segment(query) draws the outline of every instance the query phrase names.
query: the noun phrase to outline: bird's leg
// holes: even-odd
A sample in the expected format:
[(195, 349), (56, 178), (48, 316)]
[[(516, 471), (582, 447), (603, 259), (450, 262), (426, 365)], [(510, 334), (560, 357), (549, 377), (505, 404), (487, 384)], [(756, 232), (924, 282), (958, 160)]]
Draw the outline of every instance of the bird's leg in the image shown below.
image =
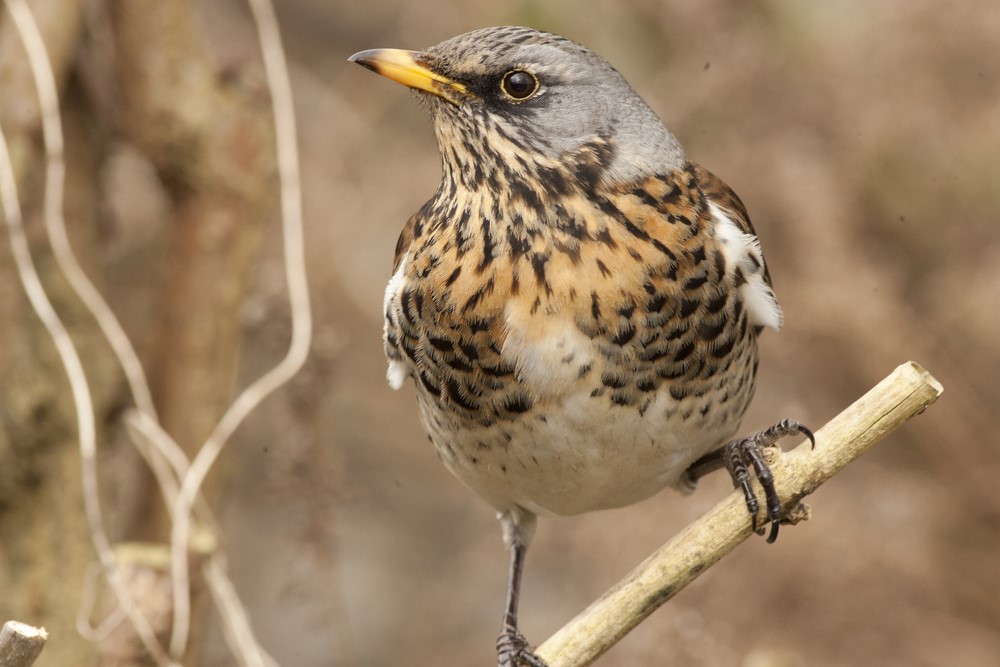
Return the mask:
[(515, 537), (510, 546), (510, 565), (507, 588), (505, 610), (500, 634), (497, 641), (498, 667), (519, 667), (523, 665), (530, 667), (547, 667), (546, 663), (530, 651), (526, 640), (517, 629), (517, 612), (521, 578), (527, 548), (523, 541)]
[(799, 434), (805, 435), (815, 448), (815, 437), (809, 429), (797, 421), (788, 419), (760, 432), (728, 442), (720, 448), (703, 456), (692, 464), (686, 472), (686, 480), (693, 484), (706, 474), (723, 467), (729, 472), (735, 487), (742, 489), (751, 519), (754, 532), (764, 535), (764, 527), (758, 527), (759, 504), (750, 484), (749, 468), (752, 467), (764, 491), (767, 508), (767, 520), (772, 524), (767, 542), (772, 543), (776, 540), (781, 516), (781, 502), (774, 486), (774, 477), (761, 452), (764, 448), (777, 446), (777, 440), (783, 437)]

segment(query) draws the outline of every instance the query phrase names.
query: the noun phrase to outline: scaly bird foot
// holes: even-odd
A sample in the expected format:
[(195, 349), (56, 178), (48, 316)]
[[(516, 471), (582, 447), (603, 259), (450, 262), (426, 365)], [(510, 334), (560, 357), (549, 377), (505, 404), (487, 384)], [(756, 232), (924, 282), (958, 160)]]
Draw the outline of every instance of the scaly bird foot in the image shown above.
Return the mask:
[(505, 625), (497, 641), (498, 667), (549, 667), (546, 663), (531, 651), (525, 638), (513, 626)]
[(786, 419), (769, 428), (752, 435), (730, 441), (719, 449), (704, 456), (693, 464), (687, 471), (687, 479), (692, 484), (710, 471), (723, 467), (728, 471), (735, 486), (743, 491), (747, 508), (752, 520), (752, 528), (757, 534), (764, 535), (764, 527), (758, 525), (759, 503), (751, 487), (749, 469), (751, 466), (764, 491), (767, 509), (766, 518), (771, 524), (771, 530), (766, 542), (772, 543), (776, 540), (782, 516), (781, 501), (775, 489), (773, 475), (762, 453), (765, 448), (777, 446), (777, 440), (783, 437), (799, 434), (805, 435), (815, 448), (815, 437), (809, 429), (796, 420)]

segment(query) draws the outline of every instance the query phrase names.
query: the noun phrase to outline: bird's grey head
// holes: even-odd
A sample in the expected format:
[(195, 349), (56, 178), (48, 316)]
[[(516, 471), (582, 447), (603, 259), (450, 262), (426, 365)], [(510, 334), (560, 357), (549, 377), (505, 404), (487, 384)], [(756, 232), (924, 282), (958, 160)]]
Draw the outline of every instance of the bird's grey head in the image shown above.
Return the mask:
[(466, 143), (465, 151), (497, 149), (496, 143), (526, 148), (525, 153), (556, 162), (595, 142), (605, 142), (611, 148), (605, 154), (608, 164), (603, 164), (603, 179), (623, 183), (681, 168), (685, 161), (681, 147), (650, 108), (607, 61), (585, 47), (560, 36), (522, 27), (498, 27), (478, 30), (460, 35), (420, 52), (378, 49), (353, 55), (351, 60), (421, 92), (433, 115), (438, 138), (446, 162), (449, 158), (449, 143)]

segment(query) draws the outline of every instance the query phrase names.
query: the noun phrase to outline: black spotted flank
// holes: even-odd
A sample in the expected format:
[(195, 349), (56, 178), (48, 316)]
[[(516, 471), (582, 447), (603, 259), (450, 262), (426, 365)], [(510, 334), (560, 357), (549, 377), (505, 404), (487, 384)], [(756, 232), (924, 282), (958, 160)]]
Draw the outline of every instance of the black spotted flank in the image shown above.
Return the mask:
[(681, 365), (669, 365), (661, 367), (657, 371), (657, 377), (666, 380), (673, 380), (678, 379), (686, 375), (688, 371)]
[(629, 322), (625, 327), (621, 328), (611, 339), (612, 343), (619, 346), (623, 346), (633, 339), (636, 333), (636, 328)]
[(543, 166), (538, 169), (539, 180), (543, 186), (550, 194), (556, 197), (568, 195), (571, 188), (565, 172), (561, 169)]
[(482, 372), (489, 376), (498, 378), (512, 375), (514, 371), (512, 366), (502, 363), (498, 363), (495, 365), (484, 364), (480, 363), (480, 368)]
[(625, 387), (628, 383), (628, 379), (608, 373), (604, 373), (601, 378), (601, 381), (604, 386), (617, 389)]
[(654, 197), (643, 187), (633, 189), (632, 194), (636, 196), (643, 204), (653, 207), (658, 207), (659, 201)]
[(704, 246), (702, 245), (693, 250), (691, 254), (692, 258), (696, 264), (700, 264), (707, 260), (706, 250)]
[(668, 181), (670, 189), (662, 198), (662, 202), (669, 204), (676, 204), (679, 200), (682, 194), (682, 191), (676, 181), (672, 179)]
[(686, 334), (690, 328), (688, 322), (680, 322), (677, 326), (671, 327), (666, 333), (666, 337), (668, 341), (677, 340)]
[(485, 291), (484, 288), (480, 288), (470, 296), (462, 308), (462, 312), (464, 313), (475, 308), (484, 295)]
[(613, 392), (611, 398), (613, 404), (624, 407), (631, 405), (632, 401), (627, 393)]
[(649, 362), (655, 362), (665, 357), (669, 354), (669, 348), (665, 345), (659, 345), (661, 346), (650, 347), (640, 352), (639, 357), (641, 360)]
[(428, 341), (432, 347), (442, 352), (451, 352), (454, 348), (453, 343), (449, 340), (444, 338), (429, 336)]
[(466, 396), (466, 393), (455, 379), (448, 379), (446, 383), (447, 393), (450, 400), (455, 404), (467, 410), (475, 410), (479, 407)]
[(591, 292), (591, 313), (594, 320), (600, 320), (601, 316), (600, 301), (598, 296), (596, 292)]
[(633, 315), (636, 307), (635, 304), (629, 304), (618, 309), (617, 314), (626, 319), (630, 319)]
[(742, 268), (738, 267), (735, 272), (734, 277), (734, 287), (738, 288), (747, 283), (746, 277)]
[(695, 349), (695, 343), (691, 340), (687, 340), (682, 343), (673, 356), (673, 360), (676, 362), (682, 362), (692, 355)]
[(551, 294), (552, 290), (546, 276), (546, 267), (549, 257), (539, 253), (533, 253), (530, 259), (533, 271), (538, 285), (544, 287), (547, 294)]
[(725, 258), (722, 252), (713, 252), (713, 256), (715, 265), (715, 273), (716, 277), (720, 277), (725, 275), (726, 271), (726, 263)]
[(708, 320), (704, 320), (698, 324), (696, 332), (699, 338), (705, 341), (712, 341), (719, 337), (729, 324), (725, 318), (721, 318), (714, 322)]
[(698, 300), (683, 299), (682, 297), (681, 302), (680, 316), (686, 318), (693, 314), (698, 308), (701, 302)]
[(644, 241), (649, 241), (650, 237), (647, 232), (640, 228), (633, 222), (616, 206), (611, 201), (602, 198), (598, 203), (601, 211), (612, 217), (627, 231), (632, 235), (637, 238)]
[(531, 246), (530, 241), (517, 231), (520, 226), (517, 221), (521, 219), (521, 216), (517, 215), (514, 223), (507, 230), (507, 242), (510, 249), (511, 260), (515, 262), (529, 251)]
[(714, 358), (721, 359), (726, 358), (730, 353), (732, 351), (736, 341), (736, 337), (731, 337), (726, 341), (710, 350), (711, 354)]
[(504, 409), (513, 413), (524, 413), (528, 411), (532, 408), (533, 404), (532, 400), (527, 395), (520, 394), (507, 399), (504, 404)]
[(538, 193), (521, 178), (514, 177), (508, 180), (512, 197), (520, 200), (531, 209), (541, 210), (543, 206)]
[(683, 288), (687, 291), (693, 291), (698, 289), (705, 285), (708, 281), (708, 275), (703, 274), (691, 278), (685, 283)]
[(414, 304), (416, 309), (416, 313), (418, 318), (423, 318), (424, 295), (422, 291), (416, 291), (414, 295)]
[(713, 314), (717, 313), (723, 309), (728, 301), (729, 296), (727, 292), (721, 292), (721, 293), (712, 298), (708, 303), (706, 307), (706, 312), (709, 314)]
[(652, 296), (647, 300), (646, 307), (647, 312), (652, 313), (660, 313), (668, 301), (668, 296), (664, 294), (657, 294)]
[(481, 224), (482, 247), (483, 255), (480, 263), (476, 270), (480, 274), (493, 262), (494, 258), (495, 243), (491, 231), (491, 219), (483, 217)]
[(573, 265), (577, 265), (581, 262), (580, 243), (565, 243), (559, 240), (554, 242), (554, 249), (559, 252), (568, 257)]
[(436, 383), (423, 372), (419, 372), (419, 378), (421, 383), (428, 392), (437, 397), (441, 396), (441, 391), (440, 386)]
[(589, 239), (589, 236), (586, 224), (574, 216), (570, 216), (565, 214), (557, 216), (561, 222), (559, 229), (573, 238), (579, 240)]
[(460, 357), (457, 356), (447, 360), (447, 365), (451, 368), (460, 372), (467, 373), (473, 371), (473, 366), (469, 363)]
[(476, 308), (482, 298), (493, 291), (495, 284), (492, 276), (488, 281), (469, 297), (463, 306), (461, 311), (463, 314)]
[[(469, 318), (468, 323), (471, 332), (474, 334), (489, 331), (491, 324), (491, 320), (484, 318)], [(463, 306), (463, 313), (466, 308)]]
[(605, 245), (609, 248), (613, 249), (617, 247), (617, 244), (611, 236), (610, 231), (607, 227), (603, 227), (594, 236), (595, 240)]
[(404, 290), (400, 297), (400, 301), (401, 309), (406, 320), (411, 326), (416, 326), (416, 319), (413, 314), (412, 309), (412, 292), (409, 290)]
[(596, 189), (607, 167), (612, 161), (614, 157), (614, 151), (609, 141), (603, 140), (584, 145), (572, 167), (573, 178), (585, 191), (590, 192)]

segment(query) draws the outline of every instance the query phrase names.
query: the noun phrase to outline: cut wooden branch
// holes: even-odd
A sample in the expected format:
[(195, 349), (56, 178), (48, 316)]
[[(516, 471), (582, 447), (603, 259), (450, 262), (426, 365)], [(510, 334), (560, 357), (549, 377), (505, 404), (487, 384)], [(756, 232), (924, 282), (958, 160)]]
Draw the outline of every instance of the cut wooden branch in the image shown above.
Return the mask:
[[(656, 609), (752, 534), (751, 527), (742, 492), (735, 491), (653, 554), (589, 607), (540, 646), (535, 652), (552, 667), (580, 667), (593, 662)], [(790, 523), (803, 518), (808, 512), (801, 502), (803, 498), (910, 418), (920, 413), (940, 396), (943, 390), (939, 382), (915, 362), (909, 362), (900, 366), (862, 397), (816, 432), (816, 448), (811, 450), (807, 442), (778, 458), (771, 465), (783, 509)], [(758, 484), (754, 490), (761, 496)]]
[(47, 639), (47, 631), (43, 628), (39, 628), (15, 621), (7, 621), (0, 632), (0, 667), (30, 667), (35, 661), (41, 652)]

